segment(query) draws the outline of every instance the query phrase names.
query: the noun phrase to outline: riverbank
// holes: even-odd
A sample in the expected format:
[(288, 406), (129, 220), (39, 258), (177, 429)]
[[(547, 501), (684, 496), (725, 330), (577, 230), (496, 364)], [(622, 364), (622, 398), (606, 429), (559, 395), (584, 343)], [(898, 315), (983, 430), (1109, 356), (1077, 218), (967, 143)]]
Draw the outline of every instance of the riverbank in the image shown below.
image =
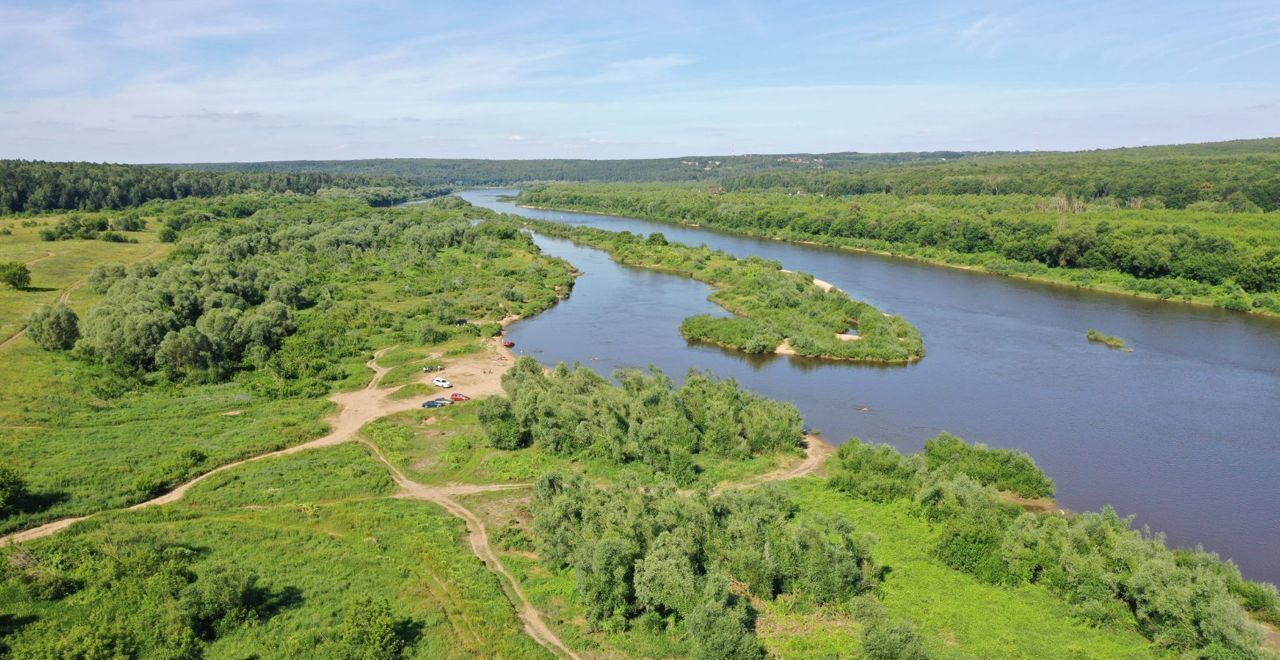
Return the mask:
[[(1280, 313), (1260, 306), (1243, 310), (1229, 308), (1219, 304), (1211, 297), (1190, 295), (1169, 296), (1126, 288), (1105, 282), (1083, 282), (1051, 274), (1038, 274), (996, 271), (979, 264), (955, 263), (943, 257), (932, 257), (900, 251), (874, 248), (838, 242), (827, 242), (785, 237), (770, 233), (750, 232), (699, 223), (680, 221), (654, 215), (617, 213), (584, 206), (549, 206), (515, 203), (519, 208), (556, 212), (585, 213), (618, 218), (637, 218), (687, 228), (707, 230), (779, 242), (800, 244), (902, 260), (986, 275), (1003, 277), (1103, 294), (1221, 309), (1280, 320)], [(955, 257), (962, 258), (968, 255), (953, 253)]]
[[(550, 237), (561, 238), (605, 252), (618, 264), (684, 276), (715, 287), (716, 291), (707, 299), (735, 315), (726, 317), (705, 314), (687, 317), (679, 328), (686, 339), (755, 354), (793, 351), (797, 355), (823, 360), (848, 361), (887, 365), (907, 365), (918, 361), (926, 354), (918, 330), (904, 318), (887, 314), (810, 275), (784, 270), (775, 263), (749, 257), (740, 259), (727, 253), (667, 241), (655, 233), (647, 238), (629, 234), (525, 218), (517, 220), (521, 226)], [(846, 333), (852, 327), (857, 327), (857, 335)]]

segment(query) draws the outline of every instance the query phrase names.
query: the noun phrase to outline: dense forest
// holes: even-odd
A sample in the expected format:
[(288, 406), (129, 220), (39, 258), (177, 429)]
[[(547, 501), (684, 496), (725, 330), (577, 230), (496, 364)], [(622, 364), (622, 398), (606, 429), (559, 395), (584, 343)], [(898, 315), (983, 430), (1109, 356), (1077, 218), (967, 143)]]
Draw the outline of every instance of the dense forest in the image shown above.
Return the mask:
[(1230, 309), (1280, 312), (1280, 228), (1268, 213), (1119, 207), (1108, 203), (1026, 195), (937, 194), (912, 196), (881, 192), (845, 197), (767, 192), (726, 192), (649, 184), (554, 184), (533, 187), (522, 193), (519, 201), (532, 205), (614, 213), (678, 223), (691, 223), (766, 237), (885, 252), (1005, 274), (1051, 279), (1077, 285), (1136, 292), (1167, 299), (1199, 300)]
[(60, 210), (96, 211), (130, 208), (154, 200), (171, 200), (192, 197), (209, 197), (249, 192), (295, 193), (333, 197), (357, 197), (372, 205), (383, 206), (410, 200), (447, 194), (450, 190), (441, 186), (429, 187), (393, 176), (312, 172), (220, 173), (152, 166), (0, 160), (0, 214)]
[(830, 168), (857, 169), (881, 167), (906, 163), (954, 160), (971, 156), (973, 152), (938, 151), (934, 152), (792, 154), (711, 156), (693, 156), (673, 158), (608, 160), (567, 159), (492, 160), (480, 159), (441, 159), (425, 158), (184, 164), (179, 167), (210, 171), (263, 173), (312, 172), (403, 177), (424, 185), (491, 186), (533, 181), (590, 181), (595, 182), (696, 181), (738, 176), (760, 171), (776, 170), (817, 172)]
[(779, 189), (835, 196), (892, 193), (902, 196), (923, 195), (1002, 195), (1063, 196), (1088, 202), (1099, 200), (1135, 208), (1169, 208), (1227, 212), (1272, 211), (1280, 209), (1280, 138), (1233, 142), (1066, 153), (1035, 153), (968, 158), (958, 161), (923, 163), (858, 171), (830, 169), (819, 172), (769, 171), (728, 179), (723, 184), (730, 191)]

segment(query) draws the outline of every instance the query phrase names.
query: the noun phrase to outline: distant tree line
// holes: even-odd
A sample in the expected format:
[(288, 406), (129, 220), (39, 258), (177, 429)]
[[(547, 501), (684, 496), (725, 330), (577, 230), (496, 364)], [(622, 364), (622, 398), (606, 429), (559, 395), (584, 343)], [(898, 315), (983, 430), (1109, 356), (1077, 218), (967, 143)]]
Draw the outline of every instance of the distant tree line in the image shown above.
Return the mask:
[(280, 172), (249, 173), (201, 171), (168, 167), (67, 162), (0, 160), (0, 214), (62, 210), (98, 211), (122, 209), (141, 205), (149, 201), (216, 196), (249, 192), (316, 194), (320, 192), (342, 190), (376, 205), (388, 205), (410, 200), (448, 194), (448, 188), (438, 186), (428, 187), (401, 178), (381, 175)]
[(708, 156), (648, 159), (531, 159), (509, 160), (465, 159), (382, 159), (184, 164), (180, 167), (210, 171), (267, 173), (288, 172), (312, 172), (403, 177), (424, 185), (493, 186), (535, 181), (585, 181), (594, 182), (685, 181), (715, 180), (766, 170), (820, 171), (826, 168), (866, 169), (908, 163), (958, 159), (970, 156), (973, 152), (936, 152), (791, 154)]
[(623, 214), (671, 222), (694, 223), (753, 235), (887, 251), (951, 263), (983, 267), (991, 272), (1043, 276), (1087, 284), (1097, 280), (1162, 297), (1209, 297), (1222, 307), (1245, 310), (1251, 306), (1280, 311), (1280, 230), (1270, 214), (1164, 209), (1119, 209), (1103, 204), (1071, 206), (1070, 200), (1019, 195), (936, 195), (910, 196), (880, 193), (843, 198), (763, 192), (720, 193), (670, 186), (633, 184), (555, 184), (527, 189), (519, 199), (529, 204)]
[(1120, 205), (1147, 208), (1186, 208), (1224, 212), (1274, 211), (1280, 208), (1280, 138), (1229, 143), (1141, 149), (1125, 149), (1063, 154), (1036, 153), (965, 158), (958, 161), (912, 163), (908, 165), (857, 170), (830, 168), (820, 171), (770, 171), (726, 179), (723, 186), (730, 191), (782, 189), (834, 197), (878, 193), (904, 195), (1000, 195), (1065, 196), (1087, 201), (1108, 200)]

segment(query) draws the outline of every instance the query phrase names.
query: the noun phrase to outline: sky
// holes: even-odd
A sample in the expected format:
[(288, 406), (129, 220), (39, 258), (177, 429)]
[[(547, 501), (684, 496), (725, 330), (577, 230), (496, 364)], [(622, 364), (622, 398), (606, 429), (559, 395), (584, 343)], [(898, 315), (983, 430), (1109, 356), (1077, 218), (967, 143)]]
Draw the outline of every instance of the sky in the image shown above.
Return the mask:
[(219, 0), (84, 2), (0, 0), (0, 158), (126, 162), (184, 162), (405, 157), (545, 158), (632, 158), (722, 154), (863, 151), (1084, 149), (1280, 136), (1280, 1), (1167, 1), (713, 2), (630, 1), (400, 2)]

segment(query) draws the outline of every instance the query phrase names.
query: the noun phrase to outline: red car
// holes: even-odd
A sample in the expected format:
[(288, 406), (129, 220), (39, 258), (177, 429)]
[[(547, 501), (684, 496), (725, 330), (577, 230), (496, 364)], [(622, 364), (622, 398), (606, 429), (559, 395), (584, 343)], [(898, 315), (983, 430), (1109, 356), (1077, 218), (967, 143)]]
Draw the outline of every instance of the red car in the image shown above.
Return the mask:
[(452, 401), (458, 402), (470, 400), (470, 397), (464, 394), (460, 393), (454, 393), (449, 396)]
[(503, 347), (509, 348), (514, 347), (515, 343), (513, 341), (504, 339), (501, 343)]

